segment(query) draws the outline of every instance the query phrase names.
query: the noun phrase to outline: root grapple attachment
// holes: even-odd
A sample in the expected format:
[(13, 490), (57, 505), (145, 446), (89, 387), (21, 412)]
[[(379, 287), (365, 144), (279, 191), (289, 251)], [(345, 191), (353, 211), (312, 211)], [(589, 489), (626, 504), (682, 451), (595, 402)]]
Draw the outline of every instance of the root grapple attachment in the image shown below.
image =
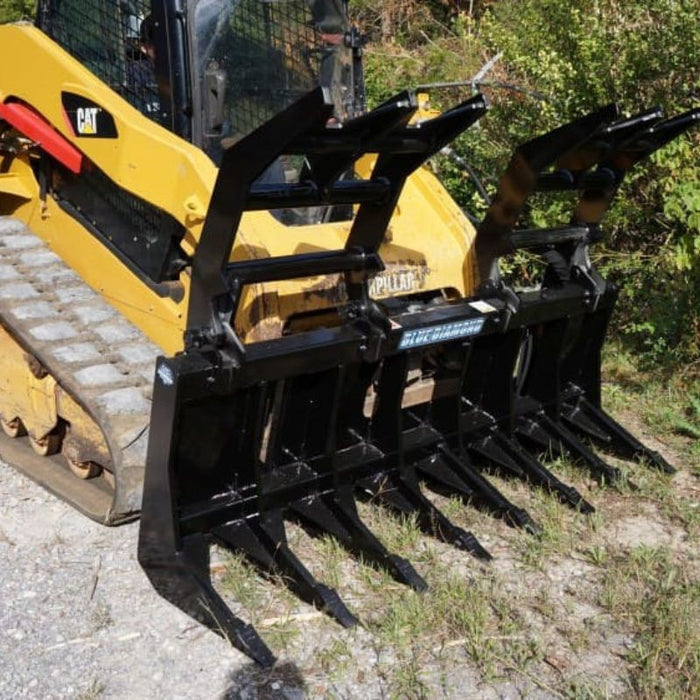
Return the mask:
[[(519, 147), (476, 238), (482, 283), (476, 298), (419, 307), (397, 298), (380, 304), (369, 298), (368, 279), (384, 267), (378, 251), (406, 178), (418, 167), (477, 120), (487, 108), (480, 95), (417, 127), (408, 124), (417, 107), (413, 94), (404, 93), (339, 129), (325, 127), (333, 111), (328, 94), (319, 88), (226, 151), (194, 262), (185, 352), (158, 360), (139, 542), (139, 559), (159, 594), (219, 633), (260, 664), (271, 665), (275, 658), (252, 626), (237, 618), (211, 585), (208, 549), (213, 542), (240, 553), (346, 627), (358, 622), (335, 591), (315, 579), (286, 542), (285, 521), (298, 521), (312, 534), (332, 534), (350, 552), (388, 571), (397, 580), (419, 591), (427, 584), (409, 562), (389, 552), (359, 517), (355, 498), (368, 497), (396, 512), (413, 516), (422, 530), (481, 559), (491, 558), (473, 534), (455, 525), (424, 495), (423, 484), (490, 511), (514, 525), (538, 533), (537, 523), (490, 484), (483, 467), (505, 471), (556, 493), (565, 502), (585, 513), (594, 510), (575, 489), (562, 483), (535, 456), (544, 449), (573, 454), (600, 479), (613, 480), (618, 474), (581, 441), (582, 436), (622, 455), (642, 458), (667, 472), (673, 469), (658, 455), (647, 450), (600, 408), (600, 349), (618, 290), (601, 278), (588, 261), (587, 246), (600, 237), (598, 223), (628, 168), (698, 119), (695, 112), (663, 123), (657, 110), (621, 122), (610, 106)], [(249, 344), (242, 343), (232, 328), (242, 289), (247, 284), (339, 273), (345, 276), (347, 295), (342, 324)], [(243, 211), (316, 205), (359, 205), (344, 249), (228, 263)], [(566, 189), (582, 192), (570, 226), (558, 229), (514, 231), (518, 214), (532, 191)], [(541, 253), (549, 264), (542, 288), (517, 294), (499, 278), (498, 259), (522, 247)], [(308, 163), (302, 183), (261, 185), (258, 178), (280, 154), (305, 154)], [(432, 368), (433, 389), (431, 399), (407, 406), (405, 392), (411, 368), (427, 364)], [(372, 175), (367, 181), (340, 177), (365, 153), (379, 154)]]

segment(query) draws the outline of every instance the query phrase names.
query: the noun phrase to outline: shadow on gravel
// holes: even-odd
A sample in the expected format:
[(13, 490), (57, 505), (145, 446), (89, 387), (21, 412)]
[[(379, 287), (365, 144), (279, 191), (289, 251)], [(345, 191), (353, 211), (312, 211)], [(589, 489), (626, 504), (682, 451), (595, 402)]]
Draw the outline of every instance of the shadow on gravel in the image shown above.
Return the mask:
[(307, 686), (297, 666), (289, 661), (276, 665), (270, 669), (261, 668), (255, 664), (250, 664), (241, 669), (231, 673), (228, 679), (228, 687), (220, 700), (304, 700), (307, 696)]

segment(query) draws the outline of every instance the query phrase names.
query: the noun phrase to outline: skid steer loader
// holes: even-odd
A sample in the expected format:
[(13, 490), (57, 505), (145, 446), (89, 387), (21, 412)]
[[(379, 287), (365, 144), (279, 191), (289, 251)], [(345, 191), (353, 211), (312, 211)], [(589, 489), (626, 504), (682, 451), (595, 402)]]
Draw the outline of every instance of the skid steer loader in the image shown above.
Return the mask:
[[(286, 542), (285, 520), (300, 521), (311, 533), (332, 534), (346, 547), (419, 591), (426, 585), (411, 564), (389, 552), (357, 515), (356, 497), (369, 497), (399, 513), (412, 514), (423, 530), (478, 557), (490, 558), (474, 535), (452, 524), (425, 494), (424, 487), (451, 494), (535, 533), (538, 524), (488, 481), (488, 469), (500, 470), (556, 493), (562, 501), (585, 513), (594, 508), (540, 461), (540, 453), (567, 453), (604, 482), (620, 478), (590, 444), (671, 473), (674, 468), (631, 436), (600, 407), (600, 351), (618, 291), (590, 263), (588, 247), (600, 239), (602, 218), (628, 169), (699, 120), (697, 110), (666, 120), (657, 108), (627, 119), (612, 104), (518, 147), (484, 219), (476, 229), (424, 164), (485, 114), (488, 102), (479, 94), (430, 119), (422, 118), (415, 93), (407, 90), (368, 112), (364, 105), (361, 39), (342, 0), (39, 0), (36, 22), (0, 26), (0, 421), (9, 437), (0, 447), (6, 459), (95, 519), (113, 525), (141, 515), (139, 560), (159, 594), (214, 629), (262, 665), (275, 658), (253, 627), (236, 618), (211, 584), (208, 549), (213, 542), (237, 551), (347, 627), (357, 620), (333, 590), (315, 580)], [(519, 229), (520, 214), (533, 192), (572, 192), (571, 220), (551, 229)], [(499, 259), (523, 248), (543, 257), (547, 271), (536, 289), (516, 291), (500, 278)]]

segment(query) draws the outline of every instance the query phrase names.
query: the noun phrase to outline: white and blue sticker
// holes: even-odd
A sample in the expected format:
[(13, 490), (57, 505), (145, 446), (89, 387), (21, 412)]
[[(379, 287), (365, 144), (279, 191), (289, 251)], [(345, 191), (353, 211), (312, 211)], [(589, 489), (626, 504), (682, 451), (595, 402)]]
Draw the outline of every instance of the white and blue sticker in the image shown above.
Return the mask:
[(171, 386), (174, 382), (175, 378), (173, 373), (171, 369), (165, 364), (160, 364), (157, 369), (157, 376), (160, 378), (161, 382), (167, 386)]
[(404, 332), (398, 346), (398, 350), (403, 350), (471, 336), (481, 333), (485, 320), (484, 318), (474, 318), (451, 323), (428, 327)]

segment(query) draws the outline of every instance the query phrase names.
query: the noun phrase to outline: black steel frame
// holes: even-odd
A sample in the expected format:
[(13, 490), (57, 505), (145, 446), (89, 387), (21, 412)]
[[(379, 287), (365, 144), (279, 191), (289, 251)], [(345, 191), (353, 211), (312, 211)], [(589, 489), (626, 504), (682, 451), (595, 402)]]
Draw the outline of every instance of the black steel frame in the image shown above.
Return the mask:
[[(348, 549), (419, 591), (426, 584), (409, 562), (390, 553), (359, 518), (355, 497), (370, 497), (397, 512), (412, 515), (423, 530), (483, 559), (491, 557), (474, 536), (451, 523), (422, 492), (421, 480), (440, 492), (456, 494), (536, 534), (539, 528), (526, 512), (511, 503), (483, 476), (482, 467), (508, 472), (549, 490), (582, 513), (594, 510), (575, 489), (563, 483), (534, 456), (543, 449), (571, 453), (602, 481), (620, 476), (580, 439), (581, 434), (622, 455), (640, 458), (667, 472), (673, 468), (631, 436), (600, 408), (600, 351), (618, 290), (600, 277), (588, 260), (587, 248), (599, 235), (598, 222), (629, 166), (698, 120), (698, 111), (662, 123), (658, 112), (615, 123), (616, 107), (608, 107), (518, 148), (476, 240), (483, 282), (476, 307), (469, 299), (415, 310), (394, 299), (391, 310), (369, 298), (367, 278), (383, 267), (378, 249), (407, 176), (486, 111), (485, 101), (477, 96), (418, 128), (407, 124), (417, 105), (412, 93), (404, 93), (338, 131), (324, 126), (331, 112), (329, 97), (319, 88), (226, 152), (194, 262), (185, 353), (158, 360), (138, 557), (158, 592), (221, 634), (262, 665), (274, 663), (273, 654), (251, 626), (234, 616), (209, 580), (208, 550), (212, 541), (243, 553), (264, 571), (280, 575), (292, 590), (348, 627), (357, 621), (335, 591), (315, 580), (286, 542), (284, 520), (300, 521), (311, 533), (331, 533)], [(242, 288), (249, 283), (333, 273), (344, 273), (349, 294), (341, 325), (245, 345), (236, 336), (233, 323)], [(310, 203), (360, 203), (344, 250), (230, 263), (229, 258), (243, 211), (275, 206), (298, 206)], [(537, 231), (513, 231), (521, 208), (532, 191), (567, 188), (583, 191), (570, 226)], [(542, 288), (518, 295), (499, 278), (498, 258), (524, 246), (541, 253), (550, 263)], [(257, 186), (256, 178), (281, 153), (304, 153), (310, 162), (303, 183)], [(435, 368), (433, 398), (410, 408), (403, 405), (409, 369), (429, 357)], [(365, 152), (380, 153), (370, 180), (337, 182), (338, 177)]]

